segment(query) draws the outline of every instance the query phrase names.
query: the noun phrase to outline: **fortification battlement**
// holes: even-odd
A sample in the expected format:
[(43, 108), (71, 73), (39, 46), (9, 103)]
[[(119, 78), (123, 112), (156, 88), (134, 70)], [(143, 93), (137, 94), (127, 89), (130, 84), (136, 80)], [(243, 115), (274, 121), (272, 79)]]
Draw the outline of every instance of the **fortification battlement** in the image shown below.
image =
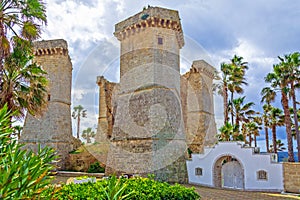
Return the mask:
[(38, 41), (34, 42), (34, 47), (35, 53), (34, 53), (36, 56), (45, 55), (59, 54), (62, 55), (68, 55), (68, 46), (66, 41), (62, 39), (57, 39), (55, 40), (48, 40)]
[(96, 82), (99, 86), (104, 82), (108, 82), (106, 78), (103, 76), (97, 76), (97, 78)]
[(197, 72), (195, 73), (201, 72), (203, 73), (212, 79), (214, 79), (215, 75), (215, 68), (206, 62), (207, 61), (201, 60), (195, 60), (197, 61), (193, 61), (192, 68), (191, 67), (191, 72)]
[(145, 9), (137, 14), (124, 20), (124, 21), (120, 22), (115, 25), (115, 30), (114, 34), (120, 41), (129, 36), (139, 32), (149, 27), (159, 27), (171, 29), (177, 31), (178, 42), (180, 47), (184, 46), (184, 42), (183, 33), (178, 12), (179, 11), (156, 7), (149, 7)]

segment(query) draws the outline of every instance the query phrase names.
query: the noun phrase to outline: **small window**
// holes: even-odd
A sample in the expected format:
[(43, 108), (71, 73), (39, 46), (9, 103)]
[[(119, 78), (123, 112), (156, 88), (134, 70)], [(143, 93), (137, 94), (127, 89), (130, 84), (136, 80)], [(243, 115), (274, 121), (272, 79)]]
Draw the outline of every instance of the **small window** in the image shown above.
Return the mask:
[(198, 176), (202, 176), (202, 172), (203, 174), (202, 169), (203, 168), (195, 168), (195, 175)]
[(48, 95), (48, 101), (52, 100), (51, 99), (51, 95), (49, 93)]
[(257, 172), (257, 180), (267, 180), (267, 172), (263, 170), (261, 170)]
[(162, 37), (158, 37), (158, 44), (161, 45), (163, 44), (163, 38)]

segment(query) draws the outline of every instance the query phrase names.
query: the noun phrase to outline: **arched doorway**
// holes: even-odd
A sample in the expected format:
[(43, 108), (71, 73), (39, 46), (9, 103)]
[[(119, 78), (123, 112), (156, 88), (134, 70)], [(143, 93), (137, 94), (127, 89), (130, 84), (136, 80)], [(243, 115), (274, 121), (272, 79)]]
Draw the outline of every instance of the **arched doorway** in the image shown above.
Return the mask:
[(244, 170), (241, 164), (237, 159), (230, 155), (226, 155), (221, 157), (215, 162), (213, 170), (213, 176), (214, 186), (217, 187), (226, 187), (239, 189), (243, 189), (244, 187)]

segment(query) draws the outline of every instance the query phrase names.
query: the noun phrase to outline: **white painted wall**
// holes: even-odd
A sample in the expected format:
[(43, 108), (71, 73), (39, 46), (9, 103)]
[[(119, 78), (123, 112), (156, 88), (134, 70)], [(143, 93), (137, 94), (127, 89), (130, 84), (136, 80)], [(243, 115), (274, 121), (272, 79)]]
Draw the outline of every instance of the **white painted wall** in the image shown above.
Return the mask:
[[(204, 154), (192, 154), (192, 160), (188, 160), (187, 163), (188, 174), (190, 183), (205, 185), (214, 187), (213, 178), (213, 170), (215, 162), (220, 158), (224, 156), (229, 155), (237, 159), (240, 163), (244, 169), (245, 185), (244, 189), (249, 190), (276, 190), (280, 191), (283, 190), (283, 174), (282, 163), (271, 163), (271, 159), (270, 154), (253, 154), (253, 148), (242, 148), (242, 145), (237, 142), (220, 142), (212, 148), (206, 148)], [(264, 170), (268, 172), (268, 180), (257, 180), (257, 171)], [(195, 176), (195, 168), (199, 167), (203, 169), (203, 176)]]

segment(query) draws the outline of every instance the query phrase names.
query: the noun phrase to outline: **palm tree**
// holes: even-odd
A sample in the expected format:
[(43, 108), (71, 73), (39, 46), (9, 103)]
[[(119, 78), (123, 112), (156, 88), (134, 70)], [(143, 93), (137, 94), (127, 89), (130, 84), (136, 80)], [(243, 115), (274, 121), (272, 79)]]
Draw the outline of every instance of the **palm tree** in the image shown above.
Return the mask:
[(277, 139), (276, 128), (278, 126), (282, 126), (284, 125), (283, 114), (282, 116), (283, 112), (281, 109), (275, 107), (271, 107), (269, 116), (270, 118), (270, 125), (272, 132), (272, 140), (273, 144), (272, 146), (274, 147), (273, 150), (274, 153), (277, 153), (277, 148), (276, 143)]
[[(294, 123), (292, 121), (292, 131), (293, 139), (296, 140), (297, 140), (296, 132), (296, 128)], [(297, 112), (298, 124), (300, 121), (300, 109), (298, 109)], [(290, 108), (291, 118), (294, 119), (293, 112), (294, 114), (293, 108)]]
[(39, 66), (35, 63), (32, 63), (32, 50), (25, 44), (24, 46), (24, 41), (16, 40), (15, 46), (12, 53), (6, 58), (3, 68), (3, 76), (2, 89), (0, 93), (0, 107), (3, 107), (5, 103), (14, 114), (14, 117), (20, 118), (24, 117), (26, 111), (33, 115), (40, 115), (44, 110), (47, 106), (47, 84), (48, 82), (45, 76), (46, 72)]
[(233, 105), (232, 109), (230, 106), (230, 109), (233, 114), (234, 117), (235, 115), (235, 125), (239, 127), (241, 121), (247, 121), (247, 118), (251, 116), (256, 113), (255, 111), (250, 108), (255, 104), (252, 102), (244, 103), (245, 97), (246, 96), (244, 96), (233, 100)]
[(261, 93), (262, 99), (261, 98), (261, 103), (265, 102), (266, 104), (263, 105), (263, 108), (264, 112), (262, 116), (264, 124), (265, 133), (266, 145), (267, 152), (269, 152), (269, 135), (268, 131), (269, 123), (269, 119), (268, 112), (270, 111), (271, 107), (271, 102), (275, 102), (276, 92), (269, 87), (266, 87), (262, 89)]
[(249, 137), (249, 145), (251, 148), (252, 144), (252, 136), (253, 134), (254, 138), (255, 147), (257, 147), (257, 141), (256, 139), (258, 135), (259, 137), (259, 132), (261, 128), (259, 120), (252, 119), (250, 122), (246, 123), (247, 133)]
[(32, 41), (40, 37), (41, 25), (46, 23), (46, 11), (44, 3), (40, 0), (32, 0), (28, 1), (18, 0), (1, 0), (0, 3), (0, 93), (1, 91), (3, 68), (3, 62), (5, 58), (9, 55), (12, 44), (14, 44), (16, 40), (20, 39), (28, 41)]
[[(255, 116), (253, 119), (253, 121), (256, 125), (255, 129), (253, 131), (254, 137), (255, 147), (257, 147), (257, 136), (260, 136), (259, 132), (260, 132), (261, 129), (262, 131), (262, 118), (259, 116)], [(259, 114), (261, 113), (256, 113)]]
[(221, 84), (222, 92), (218, 92), (221, 93), (222, 93), (223, 100), (224, 114), (224, 126), (228, 121), (228, 78), (230, 74), (231, 68), (231, 66), (225, 63), (221, 63), (221, 68), (222, 76), (221, 80), (222, 80)]
[[(243, 62), (243, 57), (240, 57), (236, 55), (234, 55), (234, 56), (231, 60), (230, 66), (230, 71), (228, 85), (228, 90), (229, 90), (231, 94), (230, 103), (231, 107), (233, 107), (233, 103), (234, 93), (242, 94), (244, 91), (242, 87), (242, 85), (247, 85), (247, 83), (245, 81), (245, 71), (248, 69), (247, 62)], [(232, 125), (234, 123), (233, 118), (233, 111), (232, 109), (231, 116), (231, 121)]]
[[(287, 149), (284, 147), (284, 142), (283, 144), (281, 140), (277, 140), (276, 143), (276, 147), (277, 151), (281, 152)], [(270, 145), (270, 152), (276, 153), (274, 151), (273, 145)]]
[(277, 64), (278, 65), (273, 65), (273, 72), (267, 74), (266, 78), (265, 76), (265, 81), (271, 83), (272, 88), (279, 88), (281, 93), (281, 103), (283, 107), (285, 122), (287, 138), (288, 146), (288, 161), (290, 162), (294, 162), (293, 143), (292, 135), (291, 120), (289, 109), (289, 105), (288, 92), (289, 88), (288, 87), (288, 78), (289, 74), (286, 69), (287, 68), (283, 65)]
[[(238, 56), (234, 55), (233, 59), (231, 59), (231, 63), (221, 63), (221, 68), (222, 78), (217, 77), (222, 80), (220, 84), (214, 84), (213, 89), (213, 90), (218, 92), (218, 94), (221, 94), (223, 98), (224, 116), (224, 124), (225, 126), (228, 121), (228, 114), (229, 110), (228, 101), (228, 91), (232, 92), (231, 93), (231, 103), (233, 99), (233, 95), (235, 92), (239, 93), (243, 93), (243, 88), (240, 86), (243, 84), (247, 85), (247, 83), (243, 80), (245, 80), (244, 75), (245, 77), (245, 70), (248, 69), (247, 64), (246, 62), (242, 62), (243, 58)], [(233, 118), (232, 120), (232, 125), (233, 123)]]
[(216, 135), (218, 136), (218, 140), (221, 141), (229, 141), (231, 140), (231, 136), (233, 132), (233, 127), (228, 121), (226, 124), (221, 127), (220, 126), (219, 132), (220, 130), (220, 134)]
[(244, 142), (245, 144), (249, 144), (249, 142), (247, 140), (248, 131), (247, 128), (247, 122), (243, 122), (245, 123), (242, 123), (241, 130), (243, 136)]
[(77, 120), (77, 139), (79, 139), (80, 125), (81, 117), (86, 117), (86, 110), (84, 110), (84, 109), (81, 105), (77, 105), (79, 106), (74, 107), (74, 110), (72, 114), (72, 117)]
[(269, 135), (268, 131), (270, 124), (270, 118), (269, 114), (271, 107), (270, 105), (266, 104), (264, 104), (263, 107), (264, 113), (262, 115), (262, 119), (264, 126), (265, 133), (266, 147), (267, 152), (269, 152)]
[(262, 89), (261, 94), (262, 97), (261, 102), (265, 102), (268, 105), (270, 105), (270, 103), (275, 101), (276, 93), (277, 92), (269, 87), (266, 87)]
[(300, 86), (299, 82), (300, 78), (300, 72), (299, 68), (300, 64), (300, 53), (298, 52), (294, 52), (294, 53), (287, 55), (283, 57), (278, 57), (281, 62), (280, 65), (284, 66), (284, 70), (286, 70), (289, 75), (288, 77), (287, 75), (289, 85), (290, 87), (289, 94), (292, 100), (293, 108), (293, 114), (295, 130), (297, 141), (298, 158), (299, 156), (300, 158), (300, 136), (299, 129), (297, 112), (297, 108), (296, 104), (297, 104), (295, 92), (296, 88), (299, 88)]
[(88, 128), (84, 130), (83, 129), (82, 137), (87, 140), (87, 143), (91, 143), (91, 138), (95, 137), (95, 133), (96, 132), (92, 131), (92, 128)]
[(219, 141), (243, 141), (243, 135), (239, 133), (238, 128), (236, 125), (233, 125), (228, 122), (219, 129), (220, 133), (220, 134), (217, 135)]

